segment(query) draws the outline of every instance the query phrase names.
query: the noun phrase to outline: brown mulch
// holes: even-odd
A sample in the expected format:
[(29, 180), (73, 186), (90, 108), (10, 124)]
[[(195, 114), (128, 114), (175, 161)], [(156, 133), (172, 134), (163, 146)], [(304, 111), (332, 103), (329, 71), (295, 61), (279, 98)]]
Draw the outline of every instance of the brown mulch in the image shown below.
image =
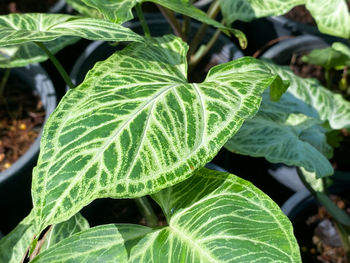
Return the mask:
[(19, 0), (15, 1), (11, 0), (2, 0), (0, 4), (0, 15), (3, 15), (11, 13), (19, 13), (38, 12), (45, 12), (57, 2), (57, 0)]
[(4, 92), (4, 96), (0, 97), (0, 172), (7, 169), (21, 156), (27, 151), (37, 137), (39, 133), (45, 118), (45, 111), (39, 97), (33, 94), (31, 90), (17, 88), (19, 83), (14, 83), (12, 82), (7, 85)]
[[(347, 262), (345, 253), (342, 247), (341, 239), (337, 232), (336, 227), (334, 224), (332, 217), (323, 206), (318, 208), (317, 214), (312, 216), (307, 219), (306, 224), (314, 228), (314, 234), (312, 238), (313, 245), (314, 246), (310, 248), (303, 246), (301, 248), (304, 253), (307, 252), (315, 255), (318, 262), (327, 263), (343, 263)], [(340, 197), (335, 195), (331, 195), (330, 197), (335, 204), (349, 215), (350, 215), (350, 206), (349, 201)]]

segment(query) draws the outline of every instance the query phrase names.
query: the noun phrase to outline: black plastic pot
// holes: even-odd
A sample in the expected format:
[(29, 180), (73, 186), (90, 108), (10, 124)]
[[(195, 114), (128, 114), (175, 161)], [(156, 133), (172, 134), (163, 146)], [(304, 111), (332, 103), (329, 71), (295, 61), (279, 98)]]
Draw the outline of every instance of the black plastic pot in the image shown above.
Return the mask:
[[(310, 226), (306, 224), (307, 219), (316, 214), (320, 205), (308, 190), (304, 189), (297, 192), (293, 195), (282, 205), (281, 209), (288, 217), (291, 221), (293, 225), (295, 235), (298, 242), (300, 246), (314, 246), (312, 242), (312, 238), (315, 225), (314, 226)], [(336, 172), (333, 176), (334, 184), (328, 189), (330, 193), (335, 194), (348, 199), (348, 201), (350, 197), (349, 193), (350, 186), (350, 182), (348, 178), (343, 178), (343, 172)], [(316, 260), (316, 256), (309, 252), (305, 252), (301, 249), (302, 262), (320, 262)]]
[(292, 20), (284, 16), (270, 16), (272, 17), (267, 17), (267, 20), (274, 24), (278, 36), (282, 36), (287, 34), (292, 35), (298, 36), (299, 35), (311, 35), (319, 37), (323, 39), (328, 43), (332, 43), (333, 42), (338, 41), (346, 43), (344, 39), (321, 33), (318, 29), (317, 26), (307, 24), (303, 24)]
[(328, 47), (330, 45), (323, 39), (315, 36), (307, 35), (303, 35), (294, 38), (281, 41), (267, 50), (262, 54), (260, 58), (269, 59), (280, 65), (288, 65), (294, 53), (308, 52), (314, 49), (319, 49)]
[[(71, 73), (71, 77), (74, 84), (78, 84), (82, 82), (87, 72), (93, 67), (95, 63), (106, 59), (117, 50), (122, 48), (122, 45), (113, 46), (105, 42), (95, 41), (87, 47), (74, 65)], [(243, 53), (225, 36), (221, 34), (218, 39), (218, 40), (211, 51), (209, 56), (205, 57), (209, 62), (213, 57), (218, 64), (224, 63), (238, 58), (243, 56)], [(161, 36), (167, 34), (173, 34), (172, 30), (166, 20), (158, 15), (149, 18), (147, 22), (150, 28), (152, 36)], [(128, 23), (125, 25), (137, 33), (144, 34), (140, 22), (135, 22), (133, 23)], [(202, 42), (207, 43), (215, 32), (215, 29), (209, 28), (208, 32)], [(198, 28), (199, 28), (200, 24), (193, 21), (190, 34), (192, 37)]]
[[(30, 210), (32, 205), (31, 198), (31, 182), (32, 170), (36, 163), (38, 154), (39, 153), (41, 133), (38, 137), (24, 155), (23, 155), (8, 169), (0, 173), (0, 211), (1, 215), (0, 220), (0, 229), (4, 234), (10, 231), (23, 217), (27, 215)], [(47, 74), (41, 66), (37, 64), (33, 64), (22, 68), (12, 68), (9, 79), (15, 78), (24, 84), (23, 87), (31, 89), (40, 97), (45, 110), (45, 122), (56, 106), (56, 97), (53, 85)]]

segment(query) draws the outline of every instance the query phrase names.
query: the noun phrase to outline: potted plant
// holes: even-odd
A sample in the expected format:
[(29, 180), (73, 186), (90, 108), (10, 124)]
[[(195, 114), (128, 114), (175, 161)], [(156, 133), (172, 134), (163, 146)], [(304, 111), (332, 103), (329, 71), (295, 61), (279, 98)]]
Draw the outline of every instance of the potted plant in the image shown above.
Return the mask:
[[(111, 41), (132, 41), (127, 47), (95, 65), (78, 87), (74, 87), (59, 64), (55, 62), (62, 75), (72, 87), (64, 97), (45, 127), (37, 166), (33, 171), (32, 191), (34, 208), (28, 217), (9, 235), (0, 240), (2, 259), (15, 261), (28, 255), (33, 262), (52, 261), (57, 254), (60, 259), (68, 256), (77, 262), (87, 257), (104, 261), (147, 261), (152, 259), (158, 262), (171, 261), (209, 260), (232, 261), (233, 257), (239, 262), (255, 260), (260, 257), (287, 262), (300, 262), (299, 252), (289, 223), (275, 204), (261, 192), (250, 184), (232, 175), (201, 169), (239, 128), (244, 120), (255, 114), (259, 107), (260, 94), (271, 85), (271, 97), (277, 100), (286, 84), (263, 63), (251, 58), (244, 58), (216, 66), (210, 70), (205, 81), (201, 83), (188, 83), (186, 79), (188, 46), (180, 39), (172, 35), (156, 38), (150, 36), (138, 4), (138, 12), (145, 31), (145, 38), (115, 23), (100, 19), (55, 15), (33, 14), (13, 15), (2, 17), (4, 33), (12, 37), (2, 36), (0, 45), (25, 45), (33, 40), (54, 60), (52, 53), (42, 42), (51, 41), (62, 36), (74, 36)], [(148, 226), (126, 225), (104, 225), (89, 229), (77, 212), (93, 200), (101, 197), (134, 198), (145, 210)], [(164, 6), (219, 27), (224, 31), (232, 30), (212, 20), (191, 6), (171, 1), (161, 1)], [(156, 221), (148, 208), (146, 195), (150, 195), (162, 208), (167, 220), (167, 226), (161, 228), (153, 225)], [(102, 3), (97, 7), (109, 19), (114, 20), (115, 14), (108, 13)], [(26, 28), (29, 21), (36, 25), (40, 21), (40, 32)], [(83, 231), (73, 234), (68, 230), (70, 225), (78, 225)], [(125, 8), (116, 9), (121, 17), (128, 17)], [(66, 243), (75, 251), (63, 249)], [(26, 36), (25, 32), (30, 32), (30, 39)], [(40, 237), (40, 232), (47, 233)]]

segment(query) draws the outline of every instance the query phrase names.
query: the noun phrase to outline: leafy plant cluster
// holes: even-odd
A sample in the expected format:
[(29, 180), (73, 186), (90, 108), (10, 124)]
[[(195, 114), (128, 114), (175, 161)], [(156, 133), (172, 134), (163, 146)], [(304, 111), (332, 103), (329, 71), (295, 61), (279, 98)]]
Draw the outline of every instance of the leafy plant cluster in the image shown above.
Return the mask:
[[(264, 262), (300, 262), (299, 250), (289, 221), (274, 202), (251, 184), (234, 175), (210, 170), (203, 168), (222, 147), (242, 154), (264, 157), (268, 160), (297, 166), (306, 184), (320, 197), (325, 199), (321, 179), (332, 174), (333, 169), (327, 158), (332, 155), (332, 149), (326, 142), (326, 131), (333, 129), (349, 128), (350, 122), (350, 104), (339, 95), (335, 95), (314, 80), (297, 78), (290, 70), (268, 62), (246, 57), (213, 67), (202, 83), (188, 83), (187, 77), (190, 54), (203, 55), (200, 50), (209, 50), (204, 46), (198, 47), (206, 25), (212, 25), (227, 34), (235, 34), (244, 47), (246, 41), (243, 33), (228, 26), (235, 20), (247, 21), (258, 17), (283, 13), (295, 5), (306, 4), (324, 33), (338, 32), (340, 14), (334, 12), (331, 20), (324, 23), (331, 28), (326, 30), (323, 24), (324, 10), (334, 10), (334, 1), (325, 1), (329, 6), (303, 0), (236, 1), (230, 0), (214, 1), (207, 14), (194, 7), (190, 1), (170, 0), (148, 1), (160, 5), (178, 36), (151, 37), (140, 4), (147, 1), (113, 0), (68, 0), (70, 4), (84, 16), (49, 14), (12, 14), (0, 17), (0, 67), (7, 68), (16, 67), (51, 59), (67, 83), (71, 87), (45, 125), (41, 142), (41, 150), (37, 165), (34, 169), (32, 186), (33, 210), (10, 234), (0, 240), (0, 262), (20, 262), (27, 258), (34, 262)], [(148, 226), (125, 224), (114, 224), (91, 227), (78, 211), (97, 198), (134, 198), (147, 211), (148, 195), (158, 203), (166, 218), (167, 226), (163, 227), (151, 224), (152, 216), (148, 216)], [(75, 88), (54, 54), (66, 46), (75, 42), (80, 38), (129, 43), (126, 47), (93, 67), (79, 86)], [(173, 11), (204, 23), (189, 47), (184, 41), (186, 33), (180, 29)], [(132, 8), (137, 11), (145, 32), (145, 36), (138, 35), (121, 24), (133, 18)], [(223, 24), (213, 20), (221, 7), (224, 18)], [(341, 224), (347, 226), (348, 220), (340, 211)]]

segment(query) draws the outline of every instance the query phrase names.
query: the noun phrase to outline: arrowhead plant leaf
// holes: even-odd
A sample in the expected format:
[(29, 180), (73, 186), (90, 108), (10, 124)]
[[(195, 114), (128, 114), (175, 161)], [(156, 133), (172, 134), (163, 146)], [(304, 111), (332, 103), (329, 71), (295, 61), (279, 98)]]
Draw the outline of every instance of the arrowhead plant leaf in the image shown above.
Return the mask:
[(230, 24), (237, 20), (248, 22), (257, 18), (259, 18), (274, 15), (281, 15), (287, 12), (295, 6), (299, 5), (304, 4), (306, 0), (263, 0), (265, 1), (257, 0), (220, 0), (220, 5), (225, 21)]
[(149, 39), (144, 43), (134, 43), (104, 61), (99, 63), (89, 72), (81, 85), (66, 94), (55, 111), (50, 117), (44, 129), (38, 163), (34, 170), (32, 192), (36, 219), (40, 221), (41, 228), (67, 219), (96, 198), (108, 197), (117, 198), (131, 198), (153, 193), (184, 180), (190, 176), (194, 170), (206, 164), (241, 126), (244, 120), (253, 116), (257, 112), (261, 99), (260, 94), (277, 78), (258, 61), (252, 58), (245, 58), (217, 66), (211, 69), (203, 83), (188, 83), (186, 79), (187, 69), (186, 59), (187, 45), (179, 39), (171, 35), (160, 38)]
[(91, 40), (118, 41), (143, 41), (143, 38), (129, 29), (108, 21), (98, 19), (58, 14), (49, 14), (29, 13), (27, 14), (13, 14), (0, 16), (0, 47), (16, 45), (37, 41), (38, 42), (42, 42), (51, 41), (63, 36), (72, 36), (84, 38)]
[[(230, 174), (200, 168), (190, 179), (157, 193), (153, 197), (161, 206), (166, 215), (168, 226), (153, 229), (148, 227), (128, 224), (122, 225), (107, 225), (89, 229), (71, 237), (44, 252), (34, 259), (33, 263), (50, 262), (58, 263), (69, 262), (75, 254), (74, 260), (81, 262), (97, 262), (102, 253), (109, 253), (110, 258), (105, 258), (103, 262), (138, 262), (235, 262), (239, 263), (250, 262), (301, 262), (298, 245), (293, 235), (292, 225), (276, 204), (266, 195), (250, 183)], [(91, 253), (92, 247), (88, 245), (93, 242), (98, 253)], [(104, 246), (104, 252), (100, 248)], [(115, 260), (118, 255), (119, 261)], [(128, 256), (124, 251), (128, 251)]]
[(324, 0), (321, 2), (317, 0), (306, 0), (306, 8), (308, 9), (315, 20), (319, 29), (322, 33), (345, 38), (350, 38), (350, 16), (346, 0)]

